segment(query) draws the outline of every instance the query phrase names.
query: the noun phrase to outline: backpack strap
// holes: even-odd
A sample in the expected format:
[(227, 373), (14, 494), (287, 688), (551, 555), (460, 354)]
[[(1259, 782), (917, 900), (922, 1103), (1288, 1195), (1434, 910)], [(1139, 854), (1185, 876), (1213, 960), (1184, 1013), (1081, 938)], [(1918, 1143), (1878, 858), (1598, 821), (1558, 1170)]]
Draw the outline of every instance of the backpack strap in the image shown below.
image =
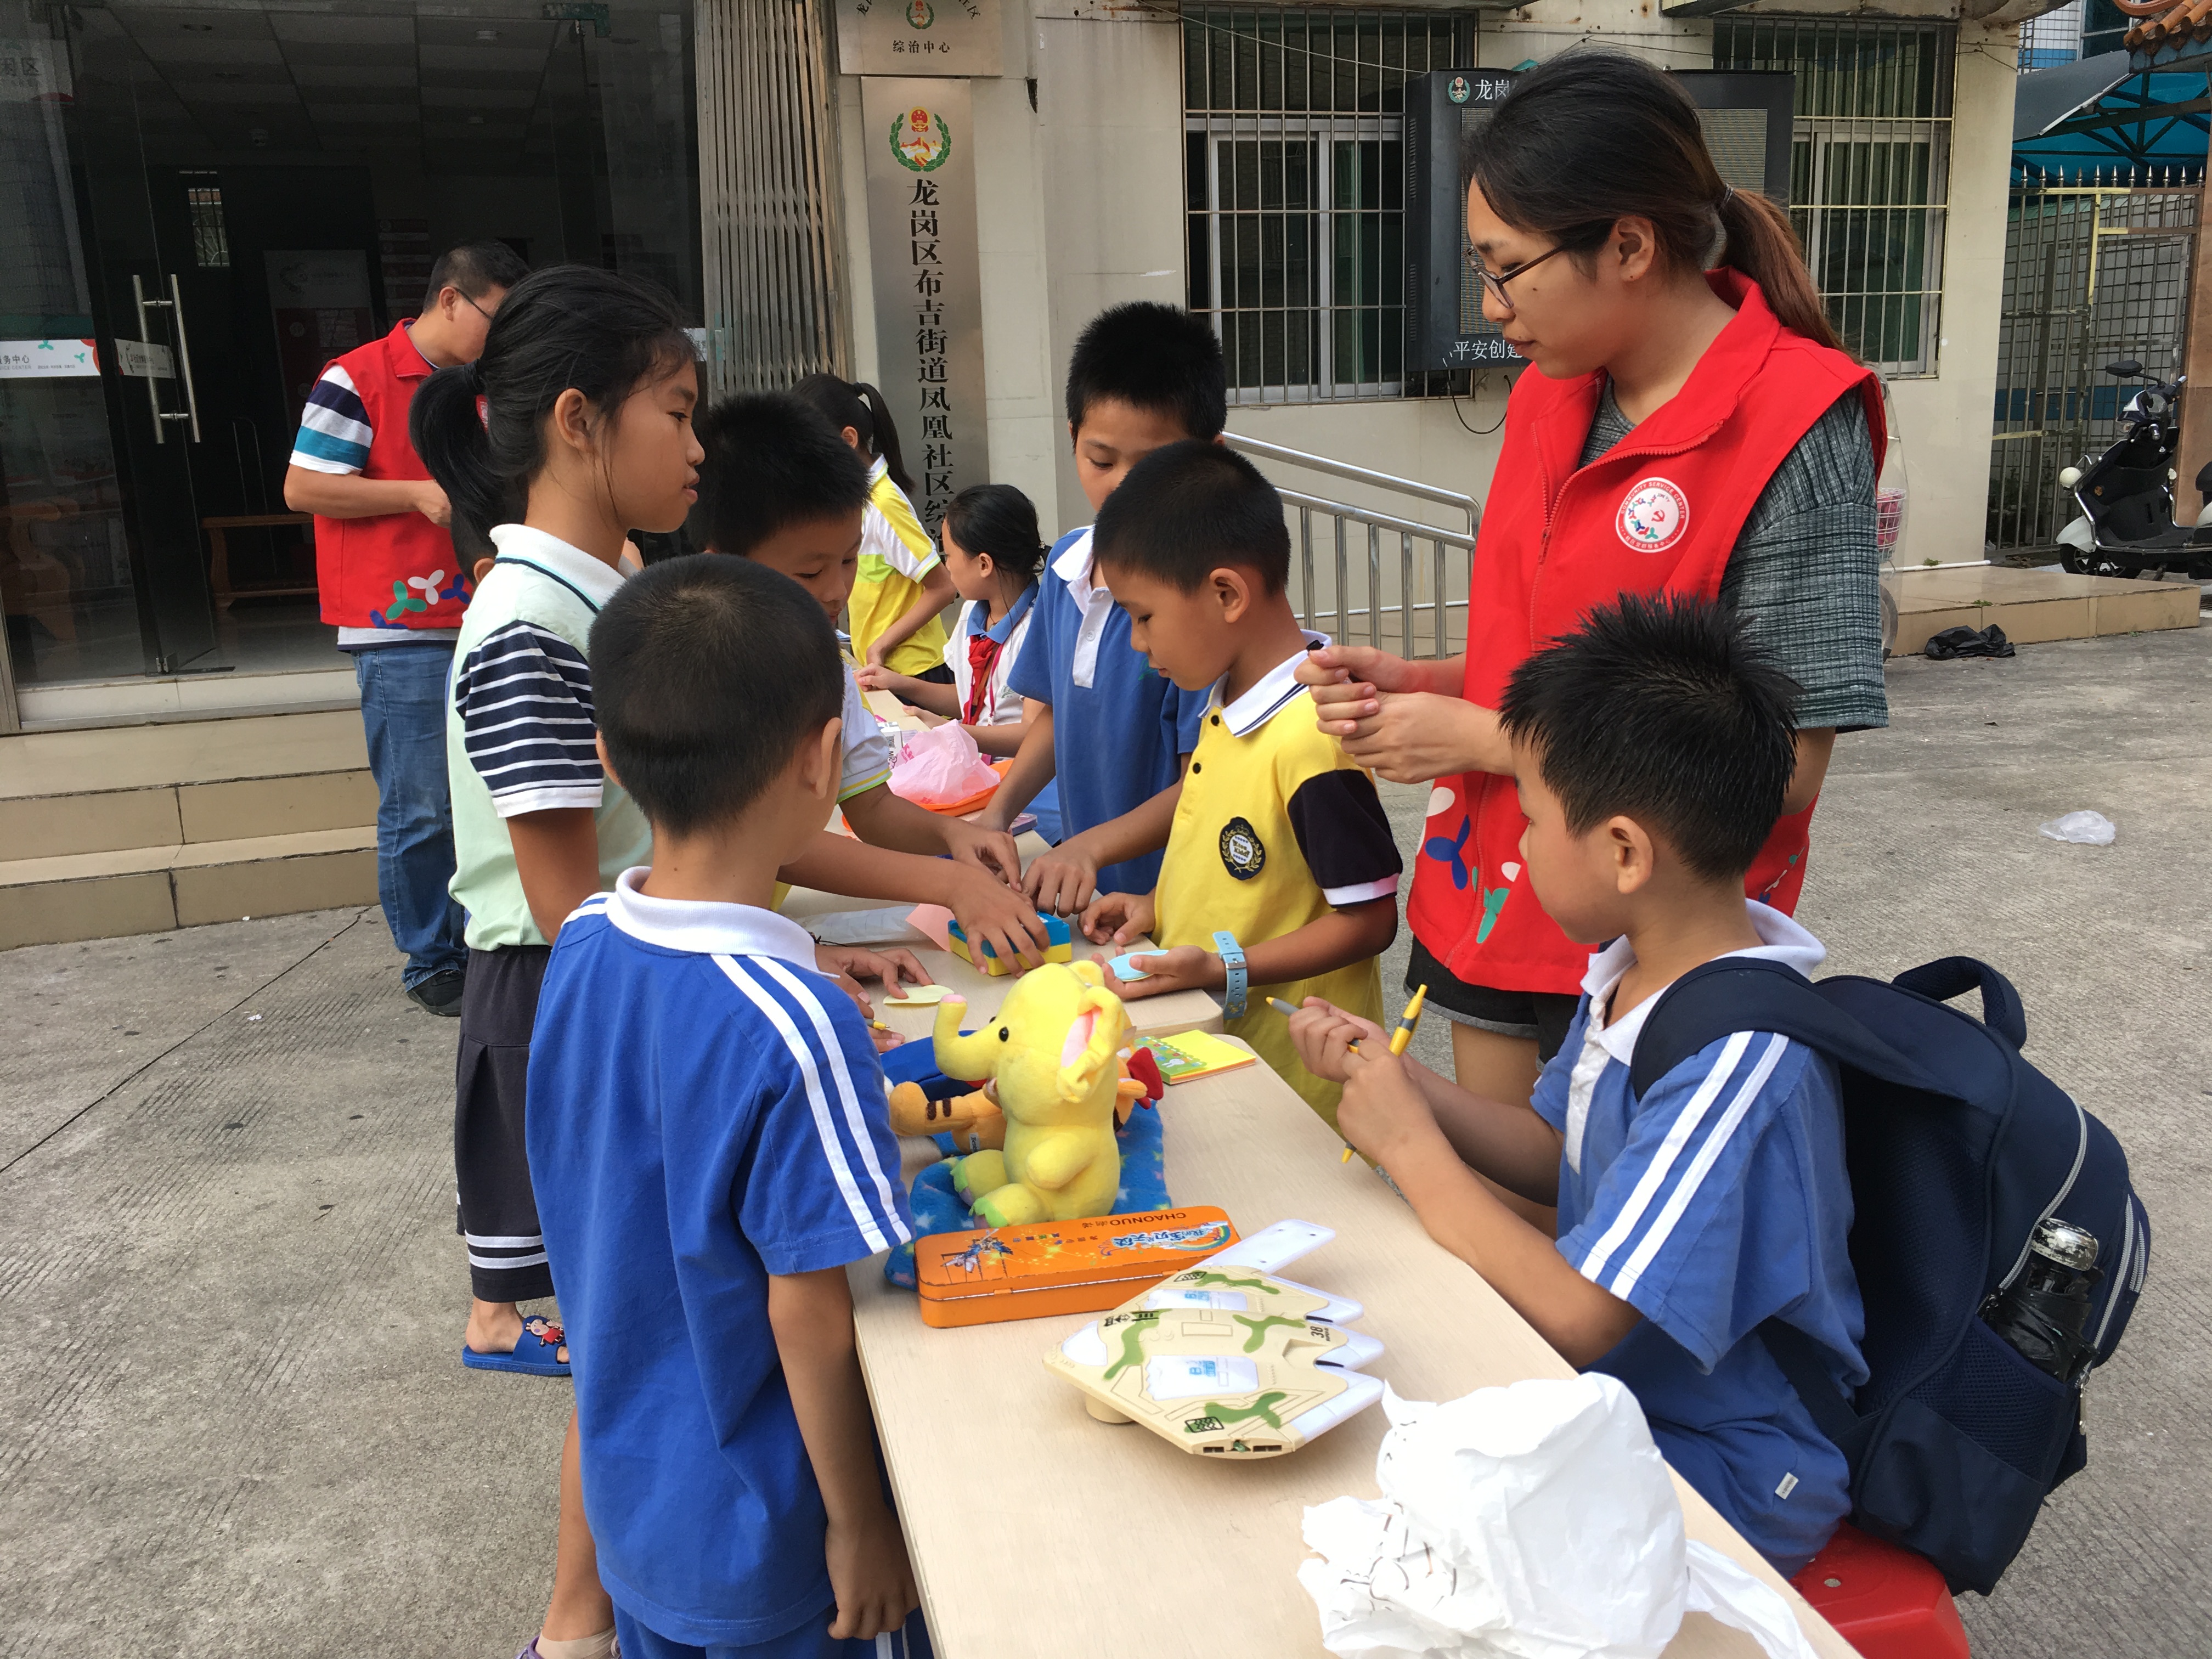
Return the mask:
[(1637, 1039), (1631, 1070), (1631, 1089), (1638, 1099), (1669, 1072), (1717, 1041), (1740, 1031), (1772, 1032), (1804, 1043), (1837, 1063), (1892, 1083), (1937, 1094), (1948, 1092), (1915, 1062), (1834, 1005), (1805, 976), (1784, 964), (1757, 957), (1721, 957), (1691, 970), (1661, 992)]
[(1929, 963), (1896, 976), (1893, 982), (1896, 987), (1944, 1002), (1978, 987), (1983, 999), (1983, 1023), (2016, 1048), (2024, 1048), (2027, 1039), (2023, 1002), (2007, 976), (1988, 964), (1971, 957), (1952, 957)]

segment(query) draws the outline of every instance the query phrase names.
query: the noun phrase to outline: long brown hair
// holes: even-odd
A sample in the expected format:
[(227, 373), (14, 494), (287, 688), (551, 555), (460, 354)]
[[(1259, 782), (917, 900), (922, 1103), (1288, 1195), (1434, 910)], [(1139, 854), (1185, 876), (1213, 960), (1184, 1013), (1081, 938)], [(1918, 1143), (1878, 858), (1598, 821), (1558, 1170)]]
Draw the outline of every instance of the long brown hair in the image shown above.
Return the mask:
[(1693, 101), (1670, 76), (1643, 60), (1615, 52), (1584, 48), (1568, 52), (1519, 77), (1486, 125), (1468, 136), (1464, 167), (1498, 216), (1518, 229), (1550, 236), (1584, 268), (1623, 216), (1643, 216), (1653, 224), (1662, 259), (1674, 268), (1697, 272), (1717, 261), (1752, 279), (1782, 325), (1827, 347), (1843, 349), (1806, 265), (1800, 241), (1784, 209), (1760, 192), (1728, 189), (1711, 157)]

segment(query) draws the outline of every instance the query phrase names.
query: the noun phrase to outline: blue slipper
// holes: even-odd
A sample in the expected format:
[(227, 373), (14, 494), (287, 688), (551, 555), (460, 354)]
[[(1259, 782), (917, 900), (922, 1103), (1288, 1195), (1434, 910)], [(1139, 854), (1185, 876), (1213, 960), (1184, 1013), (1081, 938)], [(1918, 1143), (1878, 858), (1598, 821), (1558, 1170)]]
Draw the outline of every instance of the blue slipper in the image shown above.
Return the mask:
[(481, 1354), (464, 1346), (461, 1357), (464, 1365), (472, 1369), (542, 1376), (568, 1377), (571, 1374), (570, 1364), (556, 1357), (566, 1340), (562, 1327), (539, 1316), (528, 1320), (513, 1352)]

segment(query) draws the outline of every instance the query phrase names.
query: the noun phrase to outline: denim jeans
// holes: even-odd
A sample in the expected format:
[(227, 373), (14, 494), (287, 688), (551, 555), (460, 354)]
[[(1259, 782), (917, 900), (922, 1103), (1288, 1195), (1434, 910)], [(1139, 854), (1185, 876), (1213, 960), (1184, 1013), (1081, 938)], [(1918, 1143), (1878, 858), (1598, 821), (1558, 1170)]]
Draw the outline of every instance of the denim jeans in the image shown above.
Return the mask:
[(446, 712), (453, 648), (449, 641), (360, 648), (353, 653), (371, 770), (379, 788), (378, 860), (380, 902), (396, 945), (407, 956), (402, 981), (409, 988), (442, 970), (465, 969), (464, 915), (447, 890), (456, 866), (447, 762)]

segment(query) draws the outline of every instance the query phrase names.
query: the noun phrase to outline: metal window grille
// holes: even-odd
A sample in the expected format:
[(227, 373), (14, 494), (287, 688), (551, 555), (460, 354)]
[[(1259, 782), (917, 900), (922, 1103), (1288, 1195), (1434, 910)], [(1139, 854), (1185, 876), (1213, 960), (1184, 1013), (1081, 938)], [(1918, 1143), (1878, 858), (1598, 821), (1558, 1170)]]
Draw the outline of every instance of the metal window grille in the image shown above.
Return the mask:
[(2048, 13), (2026, 21), (2021, 26), (2018, 67), (2024, 73), (2075, 60), (2081, 55), (2083, 26), (2084, 0), (2068, 0), (2066, 3)]
[(2154, 179), (2150, 188), (2087, 184), (2017, 186), (2010, 193), (1990, 486), (1988, 534), (1992, 555), (2051, 553), (2058, 531), (2079, 509), (2056, 481), (2060, 470), (2108, 447), (2119, 433), (2119, 412), (2134, 386), (2103, 373), (2106, 363), (2130, 358), (2161, 374), (2178, 366), (2186, 332), (2190, 282), (2201, 192), (2172, 179)]
[(1183, 11), (1189, 307), (1211, 318), (1223, 343), (1232, 401), (1251, 404), (1425, 394), (1429, 378), (1405, 372), (1403, 86), (1407, 76), (1472, 61), (1473, 19), (1449, 13), (1325, 9), (1187, 9)]
[(232, 264), (220, 187), (187, 185), (185, 192), (193, 241), (196, 264), (202, 269), (228, 269)]
[(1796, 77), (1791, 189), (1792, 215), (1834, 325), (1856, 355), (1890, 376), (1933, 375), (1936, 369), (1954, 79), (1955, 25), (1722, 19), (1715, 26), (1716, 68), (1790, 70)]

